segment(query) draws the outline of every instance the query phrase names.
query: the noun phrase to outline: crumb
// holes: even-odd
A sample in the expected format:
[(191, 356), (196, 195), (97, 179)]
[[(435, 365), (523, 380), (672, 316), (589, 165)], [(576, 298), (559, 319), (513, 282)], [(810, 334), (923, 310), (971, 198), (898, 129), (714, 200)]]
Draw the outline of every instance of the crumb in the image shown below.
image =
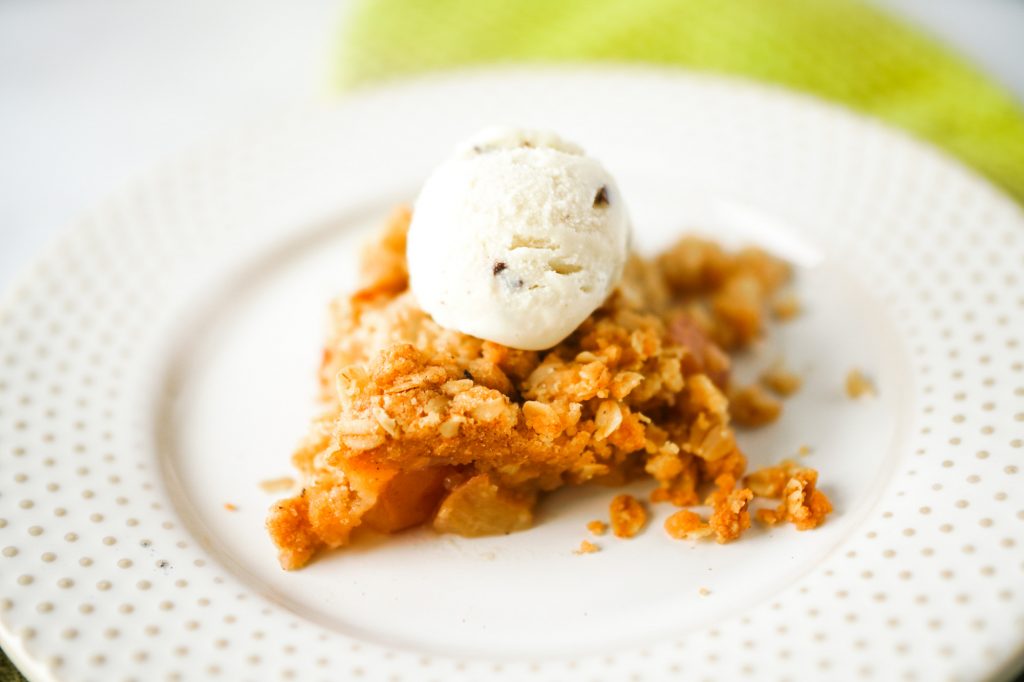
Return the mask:
[(801, 445), (796, 453), (801, 457), (806, 457), (813, 453), (813, 449), (806, 445)]
[(875, 388), (872, 381), (858, 369), (852, 369), (847, 375), (845, 383), (845, 388), (847, 396), (853, 399), (857, 399), (864, 395), (875, 395)]
[(705, 503), (712, 507), (713, 511), (708, 523), (709, 528), (714, 532), (718, 543), (723, 544), (738, 539), (743, 532), (750, 527), (750, 520), (748, 506), (754, 495), (749, 488), (736, 489), (736, 480), (732, 474), (726, 473), (718, 477), (715, 481), (717, 489), (709, 495)]
[(788, 291), (782, 293), (773, 299), (770, 304), (770, 309), (775, 319), (782, 322), (789, 321), (798, 316), (802, 311), (802, 307), (798, 299), (794, 293)]
[(290, 490), (295, 487), (295, 482), (293, 478), (289, 477), (278, 477), (280, 478), (268, 479), (260, 482), (259, 485), (264, 492), (273, 493), (285, 492)]
[(578, 555), (595, 553), (600, 551), (600, 547), (597, 545), (587, 540), (582, 540), (578, 548), (573, 553)]
[(774, 422), (780, 415), (782, 410), (782, 403), (771, 396), (758, 385), (754, 384), (737, 390), (731, 394), (729, 401), (730, 413), (735, 422), (743, 426), (758, 427)]
[(798, 469), (793, 471), (782, 492), (782, 501), (776, 509), (760, 509), (757, 513), (758, 520), (770, 526), (785, 521), (793, 523), (799, 531), (812, 529), (824, 523), (827, 515), (833, 510), (830, 500), (816, 486), (818, 473), (812, 469)]
[(786, 397), (790, 396), (798, 391), (802, 385), (802, 379), (797, 375), (789, 371), (779, 364), (762, 373), (760, 377), (761, 384), (779, 396)]
[(238, 507), (234, 504), (230, 503), (224, 503), (224, 509), (232, 512), (237, 511)]
[(668, 517), (664, 523), (664, 527), (669, 536), (675, 539), (689, 539), (693, 540), (706, 537), (713, 532), (709, 525), (704, 522), (698, 513), (688, 510), (680, 510)]
[(610, 504), (610, 512), (611, 526), (615, 535), (620, 538), (632, 538), (643, 528), (647, 520), (647, 513), (640, 501), (628, 494), (622, 494), (614, 497)]
[(705, 587), (701, 587), (698, 591), (698, 592), (702, 597), (711, 595), (711, 590)]
[(598, 536), (602, 536), (607, 532), (608, 526), (605, 522), (598, 520), (593, 520), (587, 524), (587, 529), (593, 534)]
[(795, 461), (787, 459), (782, 461), (777, 465), (764, 467), (748, 474), (744, 479), (744, 484), (753, 491), (756, 496), (775, 499), (781, 498), (786, 485), (795, 471), (802, 469)]

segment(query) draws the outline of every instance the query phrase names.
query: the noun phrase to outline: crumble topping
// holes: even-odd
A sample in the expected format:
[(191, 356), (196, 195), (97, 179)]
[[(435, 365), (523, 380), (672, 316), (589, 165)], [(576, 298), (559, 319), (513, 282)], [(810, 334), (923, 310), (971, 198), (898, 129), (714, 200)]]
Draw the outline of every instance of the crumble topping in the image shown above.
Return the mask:
[(853, 399), (857, 399), (865, 395), (875, 395), (875, 388), (872, 381), (858, 369), (852, 369), (847, 375), (845, 382), (845, 389), (848, 396)]
[[(783, 405), (757, 385), (731, 392), (728, 350), (739, 350), (763, 333), (770, 301), (791, 277), (788, 265), (757, 249), (727, 252), (714, 243), (687, 236), (653, 261), (631, 256), (619, 287), (567, 339), (544, 351), (518, 350), (441, 327), (418, 306), (409, 291), (404, 242), (411, 213), (399, 208), (377, 240), (364, 253), (358, 290), (330, 305), (331, 324), (319, 374), (322, 410), (293, 456), (302, 491), (271, 506), (267, 526), (285, 569), (300, 568), (318, 551), (348, 544), (357, 528), (389, 533), (428, 523), (437, 531), (470, 536), (509, 533), (530, 527), (537, 499), (558, 487), (596, 482), (615, 486), (647, 476), (656, 484), (650, 500), (691, 507), (703, 501), (712, 509), (706, 521), (693, 511), (677, 511), (664, 525), (672, 537), (713, 537), (721, 543), (737, 539), (750, 525), (749, 504), (760, 483), (767, 490), (770, 475), (754, 472), (741, 487), (747, 459), (737, 445), (731, 423), (763, 424), (778, 418)], [(782, 507), (756, 514), (765, 524), (788, 520), (803, 528), (820, 523), (832, 507), (816, 486), (814, 470), (794, 468), (771, 496), (784, 499)], [(610, 505), (611, 529), (620, 537), (634, 536), (648, 519), (642, 503), (631, 496), (618, 496)]]
[(675, 539), (699, 539), (713, 536), (720, 545), (739, 538), (743, 531), (750, 527), (749, 503), (753, 498), (753, 492), (748, 488), (736, 489), (736, 478), (730, 473), (725, 473), (715, 479), (716, 489), (705, 499), (705, 504), (711, 508), (711, 513), (707, 521), (703, 520), (699, 514), (690, 510), (683, 510), (676, 512), (667, 519), (664, 525), (666, 532)]
[(756, 513), (759, 520), (769, 525), (774, 525), (784, 521), (793, 523), (799, 531), (812, 529), (823, 523), (825, 518), (832, 510), (831, 502), (816, 486), (818, 473), (812, 469), (800, 469), (795, 471), (786, 483), (782, 493), (782, 501), (776, 509), (761, 509)]
[(620, 538), (631, 538), (638, 534), (647, 522), (647, 512), (641, 502), (631, 495), (622, 494), (613, 498), (609, 506), (611, 525), (614, 535)]
[(796, 393), (802, 387), (802, 379), (797, 375), (786, 369), (781, 365), (777, 365), (770, 368), (761, 374), (760, 379), (761, 384), (774, 393), (782, 397), (788, 397)]
[(772, 300), (770, 307), (774, 318), (782, 322), (790, 321), (800, 315), (802, 308), (798, 298), (791, 292), (783, 292)]
[(735, 422), (743, 426), (754, 427), (764, 426), (778, 419), (782, 411), (782, 403), (768, 393), (759, 384), (753, 384), (737, 390), (729, 395), (729, 406), (731, 414)]
[(281, 477), (277, 478), (264, 480), (259, 483), (261, 490), (268, 493), (278, 493), (288, 491), (295, 487), (295, 481), (290, 477)]

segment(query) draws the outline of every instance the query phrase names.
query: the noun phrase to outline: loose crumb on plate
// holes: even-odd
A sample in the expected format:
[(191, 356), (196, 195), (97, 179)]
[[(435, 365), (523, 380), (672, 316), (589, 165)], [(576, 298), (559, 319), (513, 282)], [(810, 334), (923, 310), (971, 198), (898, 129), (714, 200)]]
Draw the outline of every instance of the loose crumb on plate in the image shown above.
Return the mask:
[(750, 518), (748, 508), (750, 502), (754, 496), (753, 492), (747, 487), (737, 488), (736, 478), (730, 473), (725, 473), (715, 479), (717, 489), (711, 493), (705, 501), (713, 510), (708, 524), (714, 532), (718, 543), (723, 544), (739, 538), (743, 531), (750, 527)]
[(612, 530), (617, 537), (624, 538), (632, 538), (642, 529), (647, 520), (647, 513), (641, 502), (631, 495), (621, 494), (613, 498), (610, 504), (610, 517)]
[(872, 381), (858, 369), (851, 369), (847, 375), (845, 383), (845, 389), (848, 397), (855, 399), (862, 397), (864, 395), (875, 395), (875, 388)]
[(802, 469), (796, 461), (790, 459), (786, 459), (775, 465), (761, 468), (748, 474), (744, 479), (744, 484), (753, 491), (756, 496), (766, 498), (777, 499), (781, 498), (786, 485), (795, 472)]
[(664, 525), (666, 532), (672, 537), (678, 539), (700, 539), (714, 535), (718, 544), (725, 544), (738, 538), (750, 525), (749, 504), (755, 494), (747, 487), (737, 488), (736, 478), (730, 473), (724, 473), (715, 479), (716, 489), (705, 499), (705, 504), (713, 508), (707, 523), (695, 512), (686, 509), (675, 513), (667, 519)]
[(224, 503), (224, 509), (232, 512), (237, 511), (238, 507), (235, 504), (231, 503)]
[(587, 528), (593, 535), (602, 536), (607, 532), (608, 526), (606, 523), (600, 520), (594, 520), (587, 523)]
[(770, 309), (774, 318), (779, 321), (788, 321), (793, 319), (799, 315), (802, 311), (802, 307), (798, 299), (794, 293), (787, 291), (782, 293), (773, 299), (770, 304)]
[(813, 449), (807, 445), (801, 445), (796, 453), (801, 457), (806, 457), (813, 453)]
[(760, 377), (760, 381), (762, 385), (774, 393), (782, 397), (789, 397), (798, 391), (802, 385), (802, 378), (781, 365), (776, 365), (762, 373)]
[(684, 509), (676, 512), (666, 519), (664, 527), (669, 536), (675, 539), (687, 539), (696, 540), (710, 535), (713, 531), (703, 520), (699, 514), (693, 511)]
[(737, 390), (730, 395), (729, 400), (730, 413), (734, 421), (742, 426), (753, 427), (762, 426), (774, 422), (780, 415), (782, 411), (782, 403), (770, 395), (760, 386), (755, 383)]
[(587, 540), (582, 540), (578, 548), (573, 553), (578, 555), (595, 553), (600, 551), (600, 547), (594, 543)]
[(812, 469), (799, 468), (792, 471), (792, 475), (786, 483), (781, 493), (782, 501), (776, 509), (767, 508), (758, 510), (757, 515), (758, 520), (768, 525), (774, 525), (786, 521), (794, 524), (798, 530), (807, 530), (815, 528), (823, 523), (826, 517), (832, 510), (831, 502), (816, 486), (818, 473)]
[(289, 477), (277, 477), (279, 478), (268, 479), (260, 482), (259, 485), (264, 492), (271, 493), (287, 492), (296, 486), (293, 478)]
[(701, 587), (698, 592), (699, 592), (700, 596), (708, 596), (711, 594), (711, 590), (705, 587)]

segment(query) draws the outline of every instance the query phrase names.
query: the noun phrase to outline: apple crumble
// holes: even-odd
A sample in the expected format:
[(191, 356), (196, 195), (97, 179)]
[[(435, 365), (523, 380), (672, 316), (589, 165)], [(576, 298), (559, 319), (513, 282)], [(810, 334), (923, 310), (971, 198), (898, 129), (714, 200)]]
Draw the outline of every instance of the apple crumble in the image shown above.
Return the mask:
[[(750, 526), (750, 502), (755, 495), (781, 500), (781, 505), (755, 514), (763, 523), (793, 522), (799, 529), (816, 526), (832, 508), (816, 485), (817, 472), (788, 463), (744, 477), (746, 462), (731, 427), (730, 397), (738, 402), (744, 423), (761, 424), (776, 418), (783, 405), (758, 387), (731, 391), (729, 351), (740, 350), (762, 334), (773, 298), (791, 278), (788, 265), (756, 248), (729, 252), (709, 241), (686, 237), (652, 261), (631, 256), (619, 286), (569, 337), (545, 351), (518, 350), (441, 327), (419, 307), (409, 290), (405, 246), (411, 212), (401, 208), (363, 255), (359, 289), (332, 304), (330, 330), (319, 375), (322, 411), (292, 459), (300, 473), (301, 493), (273, 504), (266, 523), (284, 569), (300, 568), (319, 550), (344, 546), (358, 527), (388, 533), (427, 523), (440, 532), (472, 536), (509, 533), (531, 527), (538, 498), (560, 487), (595, 482), (616, 486), (646, 476), (657, 485), (650, 500), (691, 507), (705, 501), (711, 511), (706, 519), (690, 509), (677, 512), (665, 526), (672, 537), (736, 539)], [(611, 528), (620, 537), (637, 533), (648, 517), (641, 501), (621, 495), (611, 504)]]

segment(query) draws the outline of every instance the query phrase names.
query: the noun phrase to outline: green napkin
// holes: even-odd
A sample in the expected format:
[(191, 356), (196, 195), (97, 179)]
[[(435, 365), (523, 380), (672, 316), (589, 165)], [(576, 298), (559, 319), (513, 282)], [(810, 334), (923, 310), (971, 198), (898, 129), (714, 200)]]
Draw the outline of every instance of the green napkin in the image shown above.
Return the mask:
[(363, 0), (356, 5), (341, 44), (339, 84), (346, 87), (432, 70), (487, 63), (612, 61), (668, 64), (771, 81), (815, 94), (884, 119), (942, 147), (974, 167), (1020, 199), (1024, 199), (1024, 114), (1007, 92), (938, 43), (876, 9), (855, 0), (401, 0)]
[(2, 650), (0, 650), (0, 682), (24, 682), (24, 679), (6, 656)]

